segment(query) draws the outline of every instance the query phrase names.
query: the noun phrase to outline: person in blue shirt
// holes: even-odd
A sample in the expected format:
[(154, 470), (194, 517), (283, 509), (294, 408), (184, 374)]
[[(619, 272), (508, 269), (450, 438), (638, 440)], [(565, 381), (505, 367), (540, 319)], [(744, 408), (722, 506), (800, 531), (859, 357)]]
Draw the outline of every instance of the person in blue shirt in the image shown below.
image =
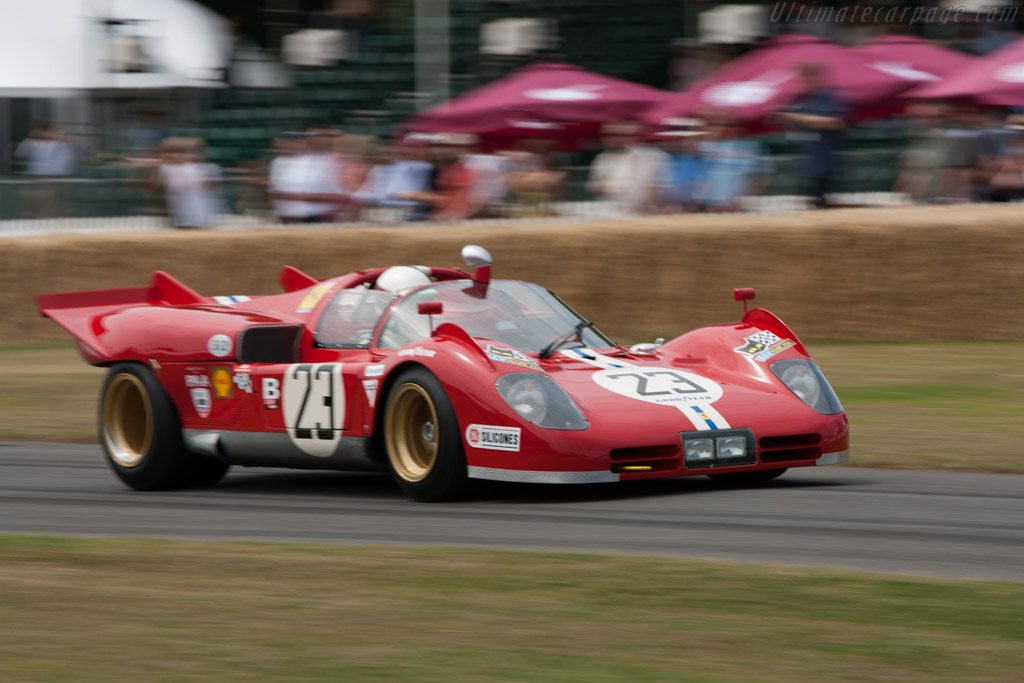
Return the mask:
[(663, 146), (670, 155), (662, 192), (662, 203), (667, 211), (689, 212), (702, 208), (707, 188), (708, 162), (700, 153), (699, 142), (707, 136), (707, 131), (703, 129), (703, 121), (696, 119), (686, 119), (680, 126), (673, 130), (665, 131), (657, 135)]
[(806, 175), (810, 184), (810, 193), (816, 207), (823, 208), (827, 206), (826, 194), (831, 190), (836, 176), (840, 170), (839, 152), (844, 132), (847, 127), (847, 107), (840, 97), (826, 86), (822, 65), (815, 63), (806, 63), (801, 66), (800, 76), (804, 94), (791, 106), (775, 115), (779, 121), (794, 130), (803, 144), (806, 161)]
[(766, 171), (762, 145), (754, 139), (739, 137), (740, 131), (737, 121), (727, 112), (717, 112), (711, 120), (710, 134), (706, 140), (700, 143), (699, 150), (705, 161), (706, 187), (702, 201), (703, 207), (709, 211), (737, 211), (742, 209), (741, 201), (744, 197), (759, 194), (761, 181)]

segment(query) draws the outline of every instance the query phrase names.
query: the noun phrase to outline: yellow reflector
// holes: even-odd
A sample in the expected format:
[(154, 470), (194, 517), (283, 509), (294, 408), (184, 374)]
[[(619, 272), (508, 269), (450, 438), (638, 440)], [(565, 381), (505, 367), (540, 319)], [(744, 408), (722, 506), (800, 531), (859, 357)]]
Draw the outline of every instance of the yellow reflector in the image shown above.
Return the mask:
[(653, 469), (652, 466), (644, 465), (623, 465), (620, 469), (624, 471), (649, 471)]

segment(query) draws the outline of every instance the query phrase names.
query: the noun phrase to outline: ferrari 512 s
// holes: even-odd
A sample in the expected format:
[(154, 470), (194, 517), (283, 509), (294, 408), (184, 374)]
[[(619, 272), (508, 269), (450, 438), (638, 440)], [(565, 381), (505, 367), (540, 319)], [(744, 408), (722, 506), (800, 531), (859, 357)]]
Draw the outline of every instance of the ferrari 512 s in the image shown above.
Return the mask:
[[(482, 247), (467, 246), (462, 254), (472, 273), (453, 268), (405, 266), (364, 270), (321, 281), (285, 265), (280, 274), (283, 295), (204, 297), (164, 272), (155, 272), (149, 287), (38, 295), (39, 310), (73, 335), (86, 362), (109, 368), (99, 399), (99, 435), (114, 473), (130, 487), (142, 490), (211, 485), (222, 478), (230, 465), (357, 471), (389, 471), (406, 495), (425, 502), (458, 496), (472, 479), (552, 483), (588, 483), (699, 475), (740, 483), (770, 480), (792, 467), (838, 464), (849, 459), (848, 422), (838, 398), (795, 334), (778, 317), (760, 308), (746, 310), (741, 322), (696, 329), (665, 343), (618, 347), (546, 288), (521, 281), (490, 279), (491, 257)], [(754, 290), (737, 289), (736, 300), (752, 300)]]

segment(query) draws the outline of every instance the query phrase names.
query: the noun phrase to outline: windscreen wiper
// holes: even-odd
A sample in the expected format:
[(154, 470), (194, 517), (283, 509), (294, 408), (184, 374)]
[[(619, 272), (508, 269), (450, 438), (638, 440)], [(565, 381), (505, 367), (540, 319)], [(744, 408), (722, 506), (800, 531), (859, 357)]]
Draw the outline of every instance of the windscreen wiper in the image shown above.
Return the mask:
[(589, 327), (593, 327), (593, 322), (584, 320), (580, 320), (571, 331), (553, 340), (538, 353), (538, 357), (541, 359), (549, 358), (554, 352), (566, 344), (574, 341), (582, 343), (582, 336), (583, 330)]

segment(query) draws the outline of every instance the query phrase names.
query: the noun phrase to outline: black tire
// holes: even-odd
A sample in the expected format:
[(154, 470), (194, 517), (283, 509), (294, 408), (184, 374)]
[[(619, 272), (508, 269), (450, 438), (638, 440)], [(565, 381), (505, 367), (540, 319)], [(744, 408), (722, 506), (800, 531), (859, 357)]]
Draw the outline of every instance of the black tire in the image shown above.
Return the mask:
[(135, 490), (161, 490), (214, 485), (223, 477), (230, 466), (214, 459), (189, 452), (183, 442), (179, 416), (171, 400), (151, 371), (145, 366), (135, 363), (122, 363), (111, 367), (102, 388), (99, 407), (99, 435), (108, 463), (120, 480)]
[(788, 468), (781, 468), (781, 469), (715, 474), (711, 474), (707, 475), (710, 479), (722, 485), (735, 486), (749, 486), (767, 482), (776, 479), (786, 472)]
[(424, 367), (408, 369), (398, 377), (388, 395), (383, 424), (384, 443), (389, 470), (403, 492), (417, 501), (432, 502), (455, 499), (465, 494), (468, 484), (466, 460), (459, 430), (453, 407), (439, 380)]

